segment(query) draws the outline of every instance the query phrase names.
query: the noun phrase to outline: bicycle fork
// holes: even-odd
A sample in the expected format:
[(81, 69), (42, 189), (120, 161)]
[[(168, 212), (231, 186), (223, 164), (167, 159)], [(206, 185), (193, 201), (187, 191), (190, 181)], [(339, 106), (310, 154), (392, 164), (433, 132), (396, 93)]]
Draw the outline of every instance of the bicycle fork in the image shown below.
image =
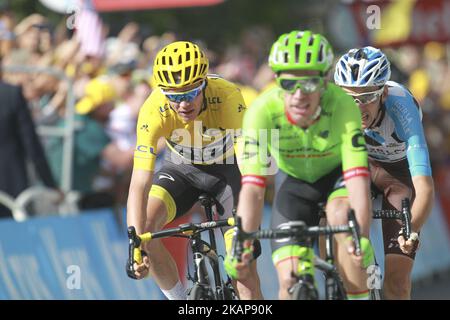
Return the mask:
[[(198, 283), (203, 286), (210, 289), (210, 293), (214, 295), (216, 300), (217, 298), (219, 300), (224, 299), (220, 274), (219, 267), (219, 260), (217, 255), (215, 251), (205, 242), (198, 237), (193, 239), (191, 244), (192, 248), (194, 263), (196, 267), (194, 275), (194, 282)], [(212, 283), (211, 283), (206, 264), (206, 259), (210, 263), (212, 271), (213, 271), (214, 283), (215, 288), (212, 288)]]

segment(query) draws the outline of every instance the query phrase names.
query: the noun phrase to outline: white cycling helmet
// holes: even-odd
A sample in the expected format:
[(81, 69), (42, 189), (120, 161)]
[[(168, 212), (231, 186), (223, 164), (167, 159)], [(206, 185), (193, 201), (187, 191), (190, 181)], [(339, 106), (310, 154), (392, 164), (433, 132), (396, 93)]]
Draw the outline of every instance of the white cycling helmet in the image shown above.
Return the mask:
[(335, 68), (334, 79), (335, 83), (340, 86), (356, 87), (383, 86), (390, 78), (391, 71), (389, 61), (382, 51), (373, 47), (368, 46), (360, 49), (352, 49), (341, 57), (337, 63)]

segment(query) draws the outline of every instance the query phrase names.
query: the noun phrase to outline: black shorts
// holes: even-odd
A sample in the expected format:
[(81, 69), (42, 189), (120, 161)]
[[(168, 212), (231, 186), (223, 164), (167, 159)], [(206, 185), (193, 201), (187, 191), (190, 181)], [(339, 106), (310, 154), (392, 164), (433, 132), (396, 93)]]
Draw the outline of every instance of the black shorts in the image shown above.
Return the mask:
[[(271, 228), (277, 228), (280, 224), (292, 221), (303, 221), (309, 226), (314, 226), (318, 225), (320, 220), (319, 213), (319, 203), (325, 203), (333, 192), (339, 189), (345, 188), (344, 181), (342, 175), (342, 168), (339, 166), (331, 172), (314, 183), (309, 183), (298, 179), (288, 175), (277, 192), (274, 202), (271, 221)], [(292, 239), (283, 243), (271, 241), (272, 253), (282, 247), (292, 245), (311, 246), (311, 243), (299, 243), (296, 239)]]
[(189, 211), (198, 200), (198, 198), (203, 192), (215, 198), (219, 205), (219, 213), (224, 213), (222, 218), (231, 217), (233, 208), (236, 207), (241, 185), (241, 174), (236, 162), (229, 164), (195, 165), (191, 164), (177, 164), (164, 160), (161, 169), (154, 174), (153, 183), (150, 195), (159, 198), (165, 202), (168, 213), (168, 223)]

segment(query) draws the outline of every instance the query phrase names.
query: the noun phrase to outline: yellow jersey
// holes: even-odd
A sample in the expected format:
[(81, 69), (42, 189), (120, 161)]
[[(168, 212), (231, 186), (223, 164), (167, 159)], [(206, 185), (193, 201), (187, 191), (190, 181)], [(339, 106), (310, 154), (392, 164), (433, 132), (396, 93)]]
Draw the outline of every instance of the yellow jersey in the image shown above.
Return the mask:
[(200, 113), (195, 120), (187, 122), (183, 121), (171, 106), (168, 100), (159, 89), (154, 90), (144, 103), (140, 110), (137, 125), (137, 135), (136, 148), (134, 154), (134, 168), (150, 171), (154, 170), (158, 138), (164, 137), (170, 153), (183, 159), (184, 163), (203, 164), (223, 163), (224, 159), (234, 158), (236, 138), (240, 136), (243, 117), (246, 107), (242, 94), (238, 87), (232, 83), (216, 76), (208, 75), (203, 93), (203, 102)]

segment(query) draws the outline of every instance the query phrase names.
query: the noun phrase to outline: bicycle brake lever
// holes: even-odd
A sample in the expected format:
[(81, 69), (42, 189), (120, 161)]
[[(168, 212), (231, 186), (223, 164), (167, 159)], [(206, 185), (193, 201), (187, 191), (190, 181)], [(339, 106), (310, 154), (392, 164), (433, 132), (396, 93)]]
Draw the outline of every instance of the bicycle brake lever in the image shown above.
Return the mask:
[(241, 217), (237, 216), (235, 220), (235, 229), (236, 227), (235, 235), (235, 243), (232, 249), (232, 256), (236, 257), (238, 262), (242, 261), (241, 257), (244, 249), (243, 246), (243, 242), (241, 238), (242, 227), (241, 222)]
[(128, 226), (127, 232), (129, 240), (129, 253), (126, 265), (126, 271), (128, 276), (133, 279), (137, 279), (135, 274), (134, 263), (134, 262), (141, 263), (142, 261), (142, 254), (140, 249), (139, 248), (141, 241), (139, 237), (138, 237), (134, 226), (130, 226), (129, 228)]
[(402, 201), (402, 221), (403, 225), (402, 227), (404, 231), (403, 233), (403, 237), (407, 240), (410, 238), (411, 234), (411, 217), (410, 206), (410, 202), (408, 198), (404, 198)]
[(348, 224), (351, 230), (353, 242), (355, 250), (355, 254), (356, 256), (360, 256), (361, 255), (360, 234), (359, 230), (359, 226), (356, 219), (355, 213), (353, 209), (350, 209), (348, 213)]

